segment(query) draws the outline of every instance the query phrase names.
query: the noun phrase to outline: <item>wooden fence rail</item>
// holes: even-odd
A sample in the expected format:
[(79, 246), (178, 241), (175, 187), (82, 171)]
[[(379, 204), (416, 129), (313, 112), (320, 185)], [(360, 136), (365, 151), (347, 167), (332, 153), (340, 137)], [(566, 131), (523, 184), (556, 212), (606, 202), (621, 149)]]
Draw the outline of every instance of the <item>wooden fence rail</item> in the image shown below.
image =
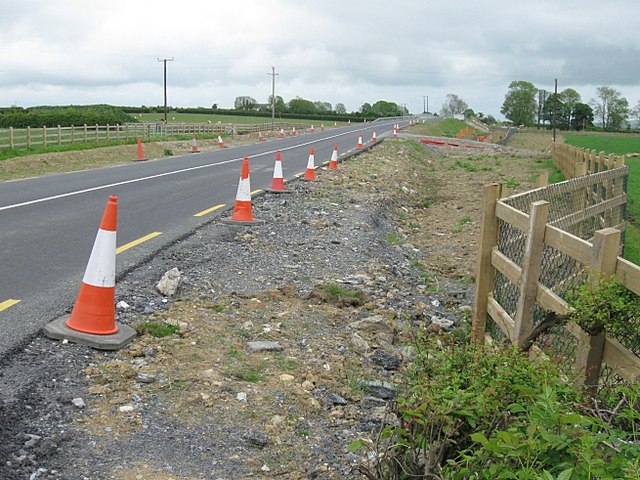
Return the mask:
[[(271, 122), (254, 124), (191, 123), (136, 123), (120, 125), (88, 125), (64, 127), (19, 128), (0, 129), (0, 149), (21, 149), (39, 146), (67, 145), (77, 143), (121, 141), (129, 142), (139, 137), (146, 139), (184, 135), (237, 135), (271, 131)], [(273, 126), (277, 130), (282, 130), (288, 133), (294, 131), (303, 132), (310, 129), (311, 125), (299, 123), (278, 122)]]
[[(472, 338), (475, 343), (481, 345), (485, 343), (488, 318), (492, 320), (512, 343), (526, 349), (534, 327), (534, 310), (538, 307), (545, 311), (565, 316), (572, 311), (565, 300), (551, 288), (539, 282), (543, 248), (547, 245), (561, 253), (570, 257), (589, 270), (614, 276), (628, 289), (640, 295), (640, 267), (618, 256), (620, 249), (621, 231), (614, 228), (606, 228), (596, 231), (591, 243), (548, 223), (549, 203), (543, 200), (532, 202), (529, 215), (500, 200), (503, 187), (499, 184), (492, 184), (485, 187), (484, 192), (479, 251), (477, 260), (475, 297), (472, 315)], [(575, 368), (583, 383), (593, 393), (597, 387), (601, 370), (603, 364), (627, 381), (633, 382), (640, 379), (640, 358), (616, 340), (604, 334), (592, 336), (570, 320), (564, 327), (577, 341)], [(505, 222), (526, 237), (524, 256), (520, 266), (499, 250), (499, 222)], [(513, 318), (493, 295), (498, 271), (518, 289), (517, 307)], [(578, 182), (576, 190), (584, 189), (583, 182)], [(626, 200), (626, 194), (620, 191), (618, 195)], [(534, 346), (532, 354), (541, 352)]]
[(552, 144), (552, 155), (553, 161), (556, 166), (564, 175), (566, 179), (571, 179), (579, 176), (596, 173), (620, 167), (625, 164), (625, 156), (607, 155), (603, 152), (597, 154), (595, 150), (587, 150), (569, 145), (565, 144)]

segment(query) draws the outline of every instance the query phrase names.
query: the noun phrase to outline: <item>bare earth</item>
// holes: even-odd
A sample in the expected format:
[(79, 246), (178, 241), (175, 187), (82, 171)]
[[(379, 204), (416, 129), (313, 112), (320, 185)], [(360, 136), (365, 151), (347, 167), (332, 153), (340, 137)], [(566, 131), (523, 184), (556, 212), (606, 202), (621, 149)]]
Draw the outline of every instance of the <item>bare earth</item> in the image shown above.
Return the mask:
[[(364, 452), (350, 453), (347, 446), (359, 437), (373, 438), (384, 421), (389, 401), (402, 392), (401, 371), (411, 360), (411, 337), (423, 328), (465, 328), (471, 303), (483, 184), (505, 181), (514, 192), (531, 189), (547, 158), (548, 135), (516, 135), (512, 148), (435, 148), (420, 143), (421, 133), (418, 125), (397, 141), (387, 141), (341, 165), (337, 172), (321, 172), (316, 183), (289, 182), (290, 196), (260, 196), (254, 200), (255, 216), (265, 220), (263, 227), (234, 227), (214, 221), (128, 276), (118, 287), (118, 320), (136, 326), (149, 321), (177, 326), (180, 332), (160, 339), (144, 333), (130, 346), (116, 353), (98, 353), (83, 347), (36, 338), (12, 361), (24, 369), (48, 365), (39, 385), (4, 405), (24, 412), (20, 421), (0, 432), (7, 443), (0, 451), (0, 478), (15, 478), (70, 479), (168, 480), (266, 478), (301, 479), (361, 479), (356, 466), (369, 460)], [(154, 290), (160, 276), (174, 266), (182, 272), (182, 287), (174, 297), (165, 297)], [(357, 297), (333, 296), (325, 290), (328, 284), (357, 293)], [(273, 350), (255, 350), (250, 342), (275, 342)], [(87, 407), (77, 409), (70, 400), (82, 398)]]

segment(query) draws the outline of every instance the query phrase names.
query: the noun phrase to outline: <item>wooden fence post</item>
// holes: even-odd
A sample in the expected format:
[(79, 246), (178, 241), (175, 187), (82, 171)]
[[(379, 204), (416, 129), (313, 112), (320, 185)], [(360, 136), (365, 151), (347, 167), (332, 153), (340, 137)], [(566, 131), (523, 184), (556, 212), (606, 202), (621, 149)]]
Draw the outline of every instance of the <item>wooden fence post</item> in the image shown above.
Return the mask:
[(43, 144), (46, 148), (47, 144), (47, 127), (45, 126), (43, 126)]
[(517, 305), (514, 328), (511, 340), (521, 349), (526, 347), (527, 339), (533, 329), (533, 318), (535, 310), (538, 282), (541, 266), (544, 243), (545, 226), (549, 215), (549, 201), (536, 201), (531, 204), (531, 210), (529, 218), (529, 225), (522, 267), (520, 293)]
[(31, 128), (29, 125), (27, 128), (27, 147), (30, 148), (31, 146)]
[[(597, 335), (586, 336), (584, 341), (579, 344), (576, 355), (576, 366), (580, 376), (580, 382), (593, 397), (597, 392), (600, 373), (605, 343), (605, 331)], [(593, 253), (590, 267), (593, 274), (611, 275), (615, 274), (621, 235), (620, 231), (614, 228), (607, 228), (595, 232), (593, 243)], [(598, 282), (597, 276), (591, 280)]]
[(549, 179), (549, 172), (546, 170), (542, 172), (536, 177), (536, 181), (535, 184), (536, 188), (546, 187), (548, 185)]
[(9, 127), (9, 132), (10, 142), (9, 142), (11, 150), (12, 149), (14, 149), (14, 136), (13, 127)]
[(488, 295), (494, 289), (495, 270), (491, 262), (491, 253), (497, 243), (498, 235), (498, 221), (495, 215), (495, 210), (501, 189), (499, 184), (494, 183), (485, 186), (483, 194), (483, 205), (481, 222), (480, 241), (476, 267), (475, 290), (475, 295), (472, 313), (472, 325), (471, 338), (473, 343), (479, 346), (484, 346), (488, 303)]

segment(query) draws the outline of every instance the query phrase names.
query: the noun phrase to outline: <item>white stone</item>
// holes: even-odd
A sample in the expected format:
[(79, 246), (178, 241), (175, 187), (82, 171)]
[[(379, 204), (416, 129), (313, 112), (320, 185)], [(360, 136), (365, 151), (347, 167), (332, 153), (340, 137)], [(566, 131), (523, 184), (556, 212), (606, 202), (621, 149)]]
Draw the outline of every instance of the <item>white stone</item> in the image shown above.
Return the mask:
[(181, 272), (175, 267), (166, 272), (156, 286), (156, 289), (162, 294), (170, 297), (174, 295), (177, 291), (179, 287), (181, 280)]

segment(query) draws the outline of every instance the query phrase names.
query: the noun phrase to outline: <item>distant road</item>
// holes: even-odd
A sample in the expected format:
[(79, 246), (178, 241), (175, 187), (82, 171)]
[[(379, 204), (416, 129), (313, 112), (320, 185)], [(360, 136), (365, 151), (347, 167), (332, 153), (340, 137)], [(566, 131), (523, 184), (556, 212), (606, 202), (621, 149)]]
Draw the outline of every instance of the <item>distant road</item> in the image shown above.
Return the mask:
[(0, 357), (50, 321), (62, 315), (72, 307), (82, 278), (104, 208), (109, 195), (118, 195), (118, 243), (117, 272), (129, 271), (152, 253), (175, 240), (234, 204), (241, 162), (245, 155), (250, 158), (251, 184), (253, 191), (271, 187), (275, 151), (281, 149), (285, 179), (305, 171), (310, 147), (314, 146), (316, 166), (330, 159), (334, 144), (338, 144), (340, 154), (355, 149), (359, 133), (367, 146), (375, 129), (378, 138), (390, 137), (395, 121), (359, 124), (243, 146), (79, 172), (51, 175), (23, 180), (0, 183)]

